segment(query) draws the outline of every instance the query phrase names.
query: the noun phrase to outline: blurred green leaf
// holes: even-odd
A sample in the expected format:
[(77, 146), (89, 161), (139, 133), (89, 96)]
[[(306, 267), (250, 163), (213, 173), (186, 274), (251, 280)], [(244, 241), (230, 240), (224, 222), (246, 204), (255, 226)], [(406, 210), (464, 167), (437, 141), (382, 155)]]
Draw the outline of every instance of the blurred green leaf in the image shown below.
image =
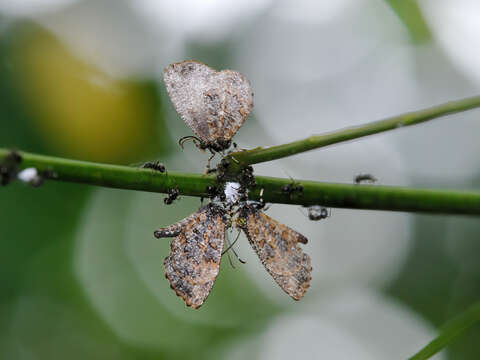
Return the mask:
[(421, 350), (409, 359), (411, 360), (422, 360), (427, 359), (443, 349), (475, 324), (480, 320), (480, 301), (472, 306), (466, 311), (447, 323), (440, 331), (440, 335)]
[(432, 41), (432, 35), (430, 30), (416, 1), (414, 0), (384, 0), (387, 2), (403, 23), (409, 32), (412, 39), (416, 43), (424, 43)]

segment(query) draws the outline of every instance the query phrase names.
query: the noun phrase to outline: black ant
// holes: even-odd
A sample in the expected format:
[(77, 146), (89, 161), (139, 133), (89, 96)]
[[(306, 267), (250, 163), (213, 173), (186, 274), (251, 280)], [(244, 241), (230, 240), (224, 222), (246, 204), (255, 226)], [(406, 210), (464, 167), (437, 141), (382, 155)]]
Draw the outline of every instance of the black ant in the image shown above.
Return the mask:
[(179, 194), (179, 192), (178, 188), (171, 188), (173, 189), (169, 189), (167, 193), (168, 197), (164, 198), (164, 203), (167, 205), (169, 205), (173, 203), (173, 201), (177, 199)]
[(222, 159), (215, 169), (209, 169), (208, 168), (207, 173), (217, 172), (217, 182), (221, 183), (225, 181), (227, 177), (226, 176), (226, 171), (230, 164), (229, 160), (225, 159), (227, 158), (222, 158)]
[(240, 183), (241, 183), (246, 187), (254, 187), (256, 186), (256, 182), (255, 178), (253, 174), (253, 168), (252, 166), (248, 166), (244, 168), (243, 168), (240, 174)]
[(298, 183), (292, 182), (292, 183), (282, 186), (281, 189), (282, 193), (288, 194), (289, 196), (290, 198), (292, 194), (297, 193), (303, 193), (304, 188), (303, 185)]
[(209, 197), (209, 198), (213, 198), (217, 196), (218, 190), (219, 189), (215, 186), (210, 185), (206, 187), (206, 191)]
[(375, 183), (378, 180), (371, 174), (360, 174), (354, 177), (354, 182), (355, 184), (359, 184), (363, 182), (367, 182), (371, 184)]
[(229, 167), (230, 163), (226, 158), (222, 158), (218, 166), (219, 167), (225, 170)]
[(217, 182), (221, 183), (225, 182), (226, 178), (226, 177), (225, 173), (221, 172), (216, 176), (216, 178)]
[(217, 197), (223, 202), (224, 201), (226, 201), (226, 197), (224, 192), (220, 186), (214, 186), (210, 185), (206, 187), (206, 191), (210, 199), (213, 199)]
[(159, 172), (162, 173), (166, 172), (166, 168), (164, 164), (159, 162), (160, 161), (156, 161), (152, 162), (147, 162), (142, 165), (142, 168), (151, 169)]
[(260, 191), (259, 196), (259, 201), (251, 204), (256, 210), (268, 210), (269, 207), (266, 207), (266, 203), (264, 199), (263, 198), (263, 194), (264, 190), (263, 187)]
[(5, 156), (4, 160), (0, 165), (0, 185), (4, 186), (9, 184), (16, 176), (19, 170), (18, 165), (22, 162), (22, 158), (20, 154), (16, 151), (12, 150)]
[(318, 205), (315, 205), (308, 207), (308, 216), (310, 220), (315, 221), (321, 220), (331, 216), (331, 214), (327, 208)]

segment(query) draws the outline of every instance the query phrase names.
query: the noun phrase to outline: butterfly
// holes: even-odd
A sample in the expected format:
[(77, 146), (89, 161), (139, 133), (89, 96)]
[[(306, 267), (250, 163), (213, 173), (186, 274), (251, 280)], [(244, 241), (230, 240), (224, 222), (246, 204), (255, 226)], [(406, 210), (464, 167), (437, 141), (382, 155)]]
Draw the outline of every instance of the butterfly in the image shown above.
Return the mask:
[[(225, 209), (220, 205), (210, 203), (184, 219), (174, 224), (154, 232), (155, 238), (174, 237), (171, 243), (170, 254), (164, 260), (166, 275), (172, 289), (185, 301), (186, 305), (195, 308), (199, 308), (209, 295), (219, 271), (221, 255), (223, 250), (228, 217)], [(311, 264), (310, 257), (304, 253), (299, 244), (306, 244), (307, 240), (304, 236), (266, 215), (255, 207), (245, 203), (239, 208), (237, 224), (245, 233), (249, 242), (268, 272), (285, 292), (295, 300), (300, 300), (308, 289), (311, 278)]]
[(201, 150), (209, 149), (212, 153), (222, 151), (230, 147), (232, 138), (245, 121), (253, 107), (253, 93), (247, 79), (238, 72), (230, 70), (217, 71), (202, 63), (194, 60), (172, 63), (164, 69), (164, 80), (168, 94), (177, 112), (188, 126), (192, 129), (196, 136), (187, 136), (179, 140), (179, 144), (183, 147), (183, 141), (187, 139), (194, 139)]

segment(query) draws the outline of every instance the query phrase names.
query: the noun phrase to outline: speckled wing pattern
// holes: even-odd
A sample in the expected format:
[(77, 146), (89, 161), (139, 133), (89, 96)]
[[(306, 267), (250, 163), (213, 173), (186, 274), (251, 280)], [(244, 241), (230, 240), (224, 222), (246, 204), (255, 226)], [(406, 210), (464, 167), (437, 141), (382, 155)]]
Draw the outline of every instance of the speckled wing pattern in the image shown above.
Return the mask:
[(221, 140), (227, 141), (231, 139), (244, 122), (253, 107), (253, 94), (248, 80), (238, 72), (230, 70), (225, 70), (218, 72), (206, 65), (196, 61), (185, 61), (169, 65), (164, 71), (164, 79), (169, 96), (177, 112), (185, 122), (201, 140), (208, 144), (217, 143)]
[(199, 308), (208, 296), (218, 274), (225, 236), (225, 211), (220, 207), (214, 204), (208, 204), (186, 218), (168, 227), (157, 230), (154, 234), (157, 238), (164, 237), (173, 237), (170, 254), (164, 259), (164, 265), (166, 272), (166, 277), (169, 281), (172, 289), (185, 301), (186, 305), (195, 308)]
[(301, 250), (299, 243), (306, 244), (308, 240), (304, 236), (264, 214), (264, 213), (253, 208), (245, 207), (242, 211), (243, 224), (241, 226), (246, 234), (249, 241), (256, 253), (267, 270), (284, 291), (295, 300), (300, 300), (304, 295), (309, 286), (311, 278), (311, 264), (310, 257)]

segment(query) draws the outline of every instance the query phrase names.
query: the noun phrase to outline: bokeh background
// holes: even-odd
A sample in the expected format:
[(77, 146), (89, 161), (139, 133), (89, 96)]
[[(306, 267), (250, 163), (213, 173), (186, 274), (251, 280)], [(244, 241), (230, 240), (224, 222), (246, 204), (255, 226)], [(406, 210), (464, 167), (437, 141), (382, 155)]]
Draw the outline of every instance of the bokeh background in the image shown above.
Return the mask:
[[(298, 207), (273, 205), (267, 213), (305, 234), (311, 241), (304, 247), (313, 261), (313, 280), (307, 296), (299, 302), (292, 302), (268, 275), (243, 237), (236, 250), (248, 263), (234, 268), (223, 258), (220, 275), (207, 302), (198, 312), (187, 308), (168, 286), (161, 263), (169, 250), (169, 240), (153, 240), (152, 231), (186, 216), (198, 207), (199, 200), (185, 197), (168, 207), (163, 204), (163, 195), (51, 182), (37, 189), (16, 183), (0, 190), (0, 359), (406, 359), (434, 337), (439, 326), (480, 298), (480, 222), (475, 218), (332, 209), (332, 217), (320, 222), (310, 222)], [(254, 0), (175, 0), (0, 0), (0, 146), (66, 157), (129, 165), (159, 159), (171, 170), (201, 171), (207, 157), (189, 145), (183, 153), (175, 143), (179, 137), (192, 134), (174, 111), (163, 86), (162, 69), (170, 63), (195, 58), (218, 69), (230, 68), (240, 71), (250, 80), (255, 94), (255, 110), (235, 138), (240, 147), (270, 146), (480, 93), (480, 2), (473, 0)], [(471, 189), (480, 187), (478, 110), (254, 167), (257, 174), (351, 183), (355, 174), (372, 172), (382, 184)], [(435, 359), (478, 359), (480, 330), (477, 326)]]

